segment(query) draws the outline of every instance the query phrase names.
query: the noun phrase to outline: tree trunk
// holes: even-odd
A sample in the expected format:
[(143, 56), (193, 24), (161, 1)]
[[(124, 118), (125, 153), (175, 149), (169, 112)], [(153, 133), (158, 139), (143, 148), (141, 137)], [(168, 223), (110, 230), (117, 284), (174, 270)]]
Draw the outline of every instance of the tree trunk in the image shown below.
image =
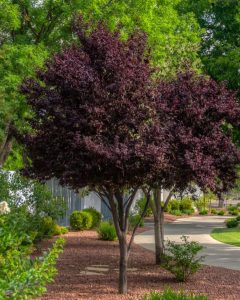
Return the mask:
[(224, 198), (223, 198), (221, 193), (219, 194), (218, 195), (218, 199), (219, 201), (218, 206), (219, 208), (223, 208), (224, 204)]
[(164, 223), (164, 213), (163, 209), (161, 205), (161, 189), (159, 189), (155, 191), (154, 196), (155, 212), (154, 210), (154, 224), (155, 244), (155, 258), (156, 262), (154, 262), (158, 265), (161, 264), (163, 260), (164, 250), (164, 227), (163, 229)]
[(124, 233), (123, 237), (119, 238), (120, 253), (119, 268), (119, 293), (122, 294), (127, 294), (127, 272), (128, 254), (128, 250), (126, 238), (126, 236)]
[(164, 242), (164, 211), (167, 207), (169, 200), (170, 200), (174, 190), (174, 186), (170, 191), (168, 196), (165, 201), (163, 207), (162, 205), (161, 192), (161, 188), (158, 188), (154, 190), (154, 200), (150, 202), (150, 205), (153, 212), (154, 218), (154, 225), (155, 245), (155, 256), (156, 264), (158, 265), (162, 263), (163, 262), (165, 249)]
[(164, 242), (163, 240), (164, 238), (162, 225), (161, 218), (163, 219), (163, 217), (160, 217), (160, 214), (156, 214), (158, 215), (154, 216), (154, 225), (155, 243), (155, 263), (158, 265), (162, 263), (162, 260), (164, 252)]
[[(136, 186), (126, 201), (124, 203), (124, 194), (122, 191), (118, 190), (113, 191), (112, 188), (104, 192), (108, 200), (109, 204), (109, 208), (112, 214), (114, 224), (118, 238), (119, 242), (120, 257), (119, 262), (119, 294), (127, 294), (127, 269), (128, 259), (132, 242), (137, 228), (139, 224), (136, 225), (129, 243), (127, 242), (128, 222), (130, 210), (135, 196), (138, 189)], [(100, 192), (100, 197), (105, 201)], [(147, 207), (146, 205), (144, 212), (146, 212)]]

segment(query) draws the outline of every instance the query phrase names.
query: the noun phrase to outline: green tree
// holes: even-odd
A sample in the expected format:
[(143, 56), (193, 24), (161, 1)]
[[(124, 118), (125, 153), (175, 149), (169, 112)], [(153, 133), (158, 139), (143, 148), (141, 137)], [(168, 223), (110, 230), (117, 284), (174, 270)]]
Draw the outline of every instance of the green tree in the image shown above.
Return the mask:
[(201, 27), (206, 32), (202, 35), (201, 50), (201, 55), (202, 61), (208, 74), (216, 80), (220, 81), (227, 80), (230, 88), (237, 89), (240, 87), (240, 13), (240, 0), (183, 0), (178, 7), (180, 13), (187, 13), (191, 12), (194, 13)]

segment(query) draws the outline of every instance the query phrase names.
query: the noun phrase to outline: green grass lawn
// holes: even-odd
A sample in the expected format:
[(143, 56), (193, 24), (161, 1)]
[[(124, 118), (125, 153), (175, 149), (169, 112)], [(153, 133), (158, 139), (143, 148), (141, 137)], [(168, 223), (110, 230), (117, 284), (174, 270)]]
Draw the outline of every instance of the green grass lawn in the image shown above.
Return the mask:
[(215, 228), (211, 233), (211, 237), (223, 243), (234, 245), (240, 247), (240, 228)]

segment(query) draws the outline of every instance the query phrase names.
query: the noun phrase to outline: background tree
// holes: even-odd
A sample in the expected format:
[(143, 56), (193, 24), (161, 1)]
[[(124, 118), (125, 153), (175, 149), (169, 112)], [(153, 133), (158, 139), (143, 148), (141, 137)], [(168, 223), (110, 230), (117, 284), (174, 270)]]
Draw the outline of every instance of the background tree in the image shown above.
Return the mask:
[[(224, 84), (219, 84), (213, 80), (202, 76), (196, 76), (194, 73), (189, 72), (185, 73), (180, 73), (176, 79), (170, 82), (160, 82), (158, 90), (157, 106), (159, 119), (164, 120), (167, 136), (163, 139), (168, 141), (170, 147), (168, 151), (169, 162), (165, 169), (161, 171), (151, 184), (154, 189), (154, 200), (152, 205), (154, 217), (155, 229), (156, 263), (162, 262), (162, 255), (164, 251), (164, 235), (163, 230), (164, 212), (173, 191), (183, 191), (193, 184), (198, 185), (204, 192), (208, 189), (219, 195), (233, 187), (238, 176), (236, 167), (240, 159), (240, 152), (232, 142), (233, 126), (239, 125), (240, 115), (240, 107), (237, 101), (236, 93), (227, 89)], [(161, 200), (161, 188), (170, 189), (170, 194), (164, 204)]]
[(218, 81), (228, 80), (228, 86), (233, 89), (238, 89), (240, 86), (240, 74), (239, 69), (240, 55), (239, 57), (240, 49), (240, 42), (239, 38), (240, 32), (240, 2), (236, 0), (227, 1), (229, 0), (201, 0), (197, 1), (191, 0), (183, 0), (178, 7), (180, 12), (184, 13), (193, 12), (197, 18), (199, 25), (206, 31), (202, 37), (201, 48), (201, 58), (208, 74), (210, 74), (212, 78)]
[(133, 34), (126, 42), (121, 42), (118, 34), (111, 34), (100, 24), (90, 35), (86, 35), (88, 28), (83, 29), (83, 22), (76, 29), (80, 43), (57, 54), (46, 64), (46, 71), (38, 72), (37, 80), (31, 79), (27, 80), (22, 88), (29, 104), (34, 112), (34, 118), (30, 121), (34, 134), (26, 136), (24, 140), (29, 161), (29, 165), (25, 171), (27, 175), (44, 181), (53, 177), (59, 178), (61, 184), (78, 190), (83, 187), (87, 186), (96, 191), (101, 199), (110, 208), (120, 245), (120, 264), (119, 293), (127, 293), (127, 263), (133, 238), (138, 224), (136, 225), (129, 243), (127, 243), (128, 221), (130, 210), (137, 190), (145, 182), (152, 171), (162, 167), (165, 155), (165, 140), (162, 148), (159, 143), (162, 137), (160, 122), (153, 122), (155, 113), (154, 106), (154, 85), (151, 79), (152, 71), (147, 55), (146, 38), (142, 33)]
[(179, 13), (175, 7), (183, 0), (165, 1), (154, 0), (148, 1), (139, 0), (125, 1), (93, 0), (85, 1), (79, 0), (73, 1), (57, 0), (29, 1), (31, 0), (20, 1), (2, 0), (0, 4), (0, 108), (0, 164), (11, 169), (22, 166), (21, 152), (19, 146), (13, 143), (11, 131), (12, 124), (19, 129), (25, 129), (25, 119), (30, 113), (27, 106), (19, 92), (18, 86), (22, 79), (33, 74), (35, 68), (42, 66), (44, 59), (53, 52), (71, 43), (76, 38), (72, 35), (71, 26), (73, 15), (81, 12), (86, 20), (92, 20), (92, 27), (96, 26), (97, 22), (103, 20), (107, 23), (108, 28), (113, 31), (121, 27), (121, 37), (125, 38), (138, 27), (148, 34), (148, 43), (152, 49), (154, 63), (159, 67), (159, 75), (165, 77), (174, 77), (176, 70), (184, 68), (186, 61), (195, 68), (199, 67), (198, 51), (201, 32), (192, 12)]

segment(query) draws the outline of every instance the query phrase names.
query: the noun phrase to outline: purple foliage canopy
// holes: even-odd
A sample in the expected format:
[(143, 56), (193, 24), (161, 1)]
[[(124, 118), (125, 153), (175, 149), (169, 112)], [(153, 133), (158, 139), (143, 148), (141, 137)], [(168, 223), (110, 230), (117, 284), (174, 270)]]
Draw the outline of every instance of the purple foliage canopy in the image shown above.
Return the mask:
[(168, 144), (162, 142), (162, 136), (163, 126), (153, 122), (155, 114), (154, 104), (155, 90), (153, 81), (151, 80), (152, 70), (146, 54), (146, 37), (140, 32), (134, 34), (125, 42), (120, 41), (118, 34), (110, 33), (100, 24), (89, 36), (78, 26), (77, 30), (80, 46), (74, 46), (54, 55), (53, 59), (47, 62), (45, 71), (38, 72), (37, 80), (29, 79), (24, 82), (22, 90), (35, 114), (31, 124), (35, 134), (27, 136), (25, 140), (27, 152), (31, 162), (27, 169), (27, 174), (43, 181), (52, 177), (59, 178), (62, 184), (70, 186), (76, 190), (86, 185), (96, 187), (100, 186), (117, 188), (128, 187), (135, 187), (143, 184), (152, 172), (162, 168), (166, 150)]
[(237, 101), (236, 93), (228, 90), (224, 83), (220, 84), (204, 76), (199, 76), (189, 71), (184, 74), (182, 73), (178, 74), (177, 78), (171, 82), (161, 82), (158, 87), (157, 109), (159, 118), (164, 118), (167, 129), (169, 146), (170, 147), (168, 168), (162, 171), (158, 180), (168, 187), (173, 186), (177, 189), (184, 190), (189, 183), (196, 183), (203, 189), (209, 188), (216, 192), (222, 192), (227, 190), (233, 186), (237, 176), (236, 167), (240, 160), (240, 153), (236, 146), (232, 143), (231, 129), (231, 125), (239, 125), (240, 119), (240, 107)]

